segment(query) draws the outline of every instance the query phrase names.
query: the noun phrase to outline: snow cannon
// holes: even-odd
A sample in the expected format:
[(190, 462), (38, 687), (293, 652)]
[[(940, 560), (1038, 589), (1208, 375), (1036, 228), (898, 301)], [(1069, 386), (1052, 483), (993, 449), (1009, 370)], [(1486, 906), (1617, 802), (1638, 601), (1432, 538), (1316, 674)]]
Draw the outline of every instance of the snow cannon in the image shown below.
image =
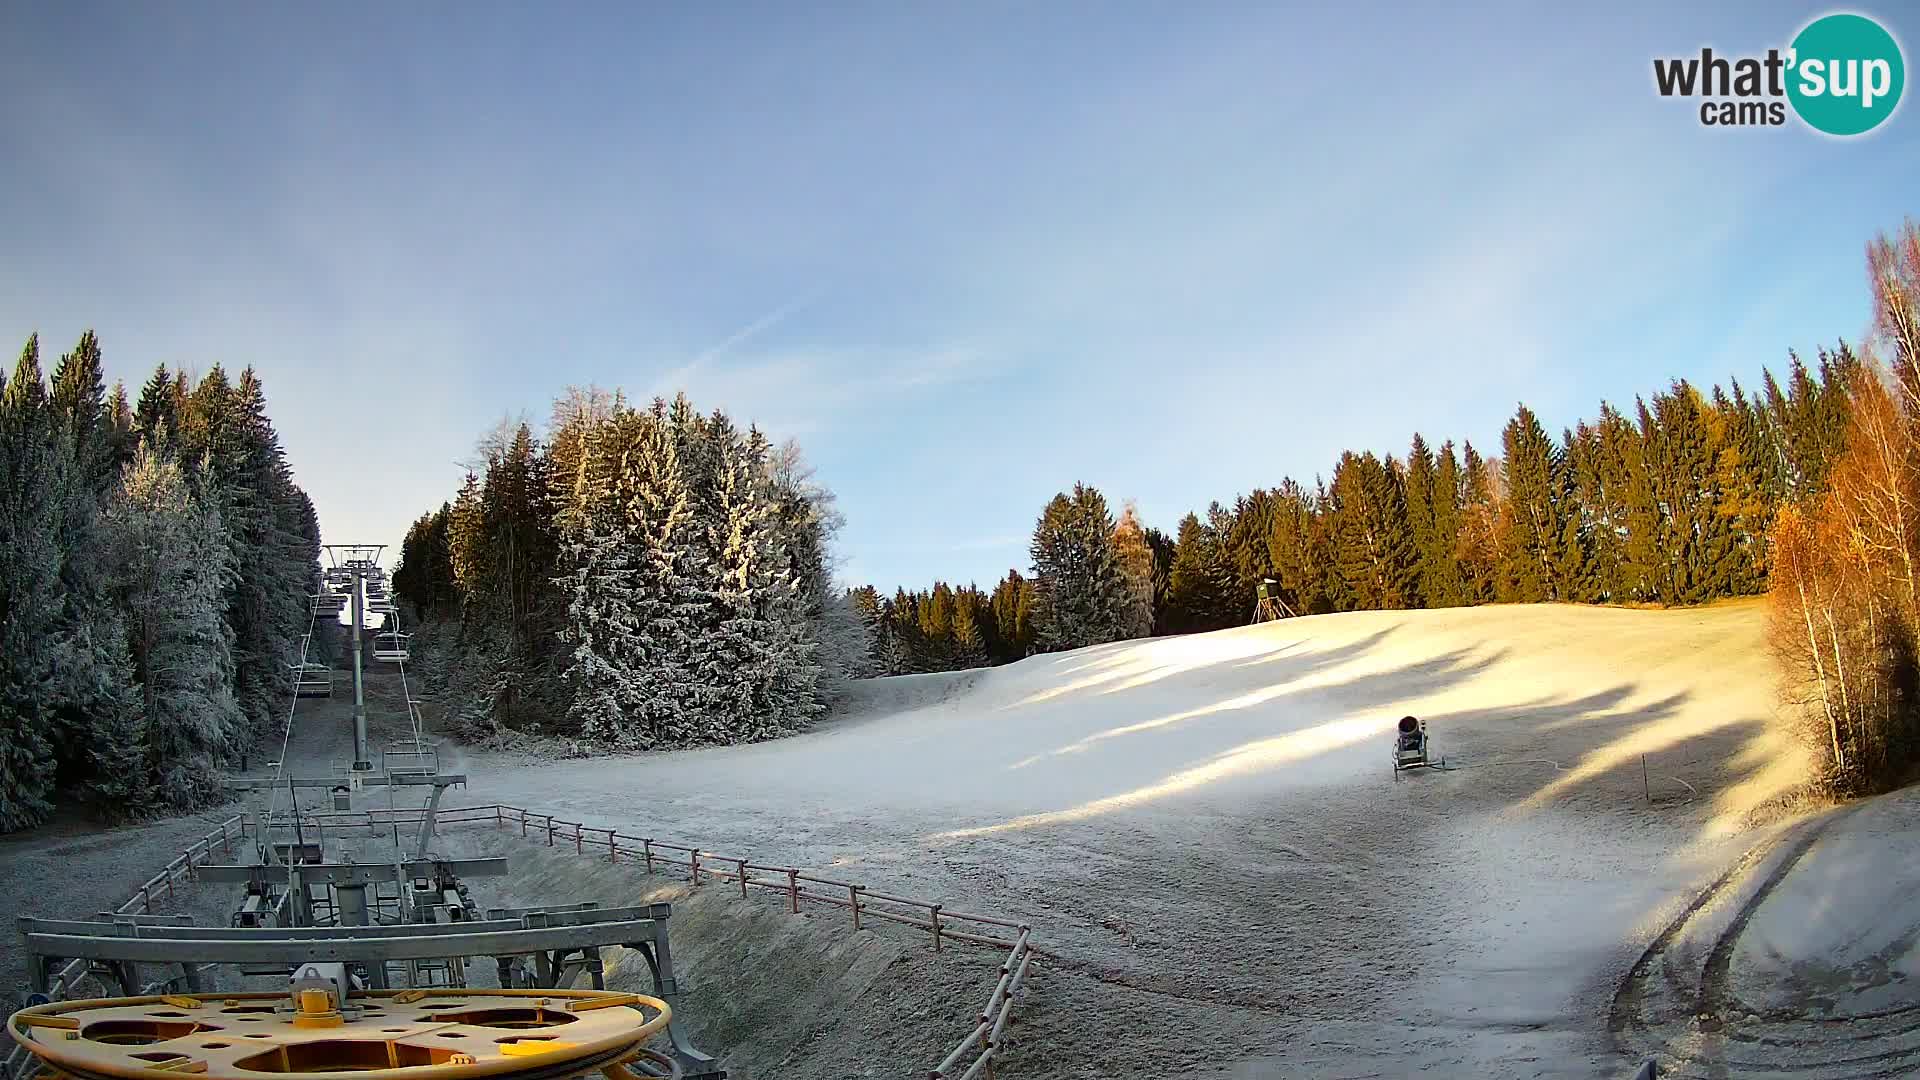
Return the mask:
[(1429, 741), (1424, 722), (1412, 715), (1406, 715), (1397, 722), (1392, 760), (1394, 778), (1398, 780), (1401, 772), (1408, 769), (1444, 765), (1444, 760), (1436, 762), (1429, 754)]

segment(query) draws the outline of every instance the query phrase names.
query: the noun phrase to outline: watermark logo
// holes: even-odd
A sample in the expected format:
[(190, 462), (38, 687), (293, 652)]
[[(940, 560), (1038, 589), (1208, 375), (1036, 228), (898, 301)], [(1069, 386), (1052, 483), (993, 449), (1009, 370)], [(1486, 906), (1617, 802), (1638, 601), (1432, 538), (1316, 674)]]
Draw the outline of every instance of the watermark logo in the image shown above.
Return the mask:
[(1699, 119), (1705, 127), (1784, 126), (1789, 110), (1812, 129), (1834, 136), (1856, 136), (1876, 129), (1895, 112), (1904, 89), (1904, 60), (1899, 44), (1888, 30), (1872, 19), (1850, 12), (1822, 16), (1802, 28), (1786, 49), (1770, 49), (1762, 57), (1723, 57), (1704, 47), (1697, 56), (1654, 59), (1655, 86), (1662, 97), (1700, 98)]

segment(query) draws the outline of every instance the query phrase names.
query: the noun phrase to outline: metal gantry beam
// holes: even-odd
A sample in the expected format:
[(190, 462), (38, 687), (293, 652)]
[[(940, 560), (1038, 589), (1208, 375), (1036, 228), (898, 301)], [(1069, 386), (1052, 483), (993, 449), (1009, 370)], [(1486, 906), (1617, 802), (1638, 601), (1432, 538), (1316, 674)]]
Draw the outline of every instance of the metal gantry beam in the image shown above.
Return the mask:
[(336, 887), (360, 887), (377, 882), (404, 881), (434, 877), (438, 869), (446, 868), (456, 876), (503, 876), (508, 873), (508, 861), (503, 857), (463, 860), (418, 860), (398, 865), (391, 863), (297, 863), (288, 868), (255, 864), (209, 864), (196, 867), (195, 874), (202, 881), (233, 883), (265, 883), (285, 880), (289, 870), (305, 885), (330, 885)]
[[(484, 923), (408, 924), (402, 926), (309, 928), (330, 933), (295, 937), (280, 929), (227, 929), (217, 938), (165, 936), (158, 927), (152, 936), (127, 937), (92, 933), (58, 933), (23, 925), (22, 937), (30, 957), (147, 963), (177, 963), (185, 956), (200, 964), (285, 964), (291, 967), (310, 962), (348, 962), (374, 964), (386, 961), (451, 957), (513, 955), (605, 945), (631, 945), (666, 936), (658, 920), (644, 919), (528, 929), (494, 930)], [(400, 935), (374, 934), (369, 931), (398, 929), (411, 931)], [(36, 991), (46, 989), (36, 970)]]
[(391, 787), (424, 786), (442, 787), (463, 786), (468, 782), (465, 774), (443, 774), (396, 770), (364, 776), (341, 776), (274, 779), (270, 777), (230, 778), (225, 782), (229, 789), (256, 789), (272, 787), (315, 788), (332, 789), (340, 787)]

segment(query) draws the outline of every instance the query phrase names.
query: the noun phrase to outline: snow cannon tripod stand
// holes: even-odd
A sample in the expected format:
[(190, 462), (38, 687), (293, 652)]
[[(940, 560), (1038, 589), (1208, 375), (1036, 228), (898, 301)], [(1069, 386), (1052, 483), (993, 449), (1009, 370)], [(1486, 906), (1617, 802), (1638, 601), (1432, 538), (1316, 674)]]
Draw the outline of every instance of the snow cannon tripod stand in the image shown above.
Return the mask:
[(1429, 740), (1424, 722), (1409, 714), (1398, 720), (1393, 753), (1393, 776), (1397, 782), (1402, 771), (1417, 768), (1444, 768), (1445, 759), (1431, 757)]

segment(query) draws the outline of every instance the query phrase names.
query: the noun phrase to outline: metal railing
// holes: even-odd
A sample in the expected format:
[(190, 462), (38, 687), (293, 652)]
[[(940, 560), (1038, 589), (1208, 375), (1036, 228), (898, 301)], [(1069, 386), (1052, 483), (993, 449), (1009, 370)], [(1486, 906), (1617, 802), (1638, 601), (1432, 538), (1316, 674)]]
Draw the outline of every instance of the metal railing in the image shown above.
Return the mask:
[[(1035, 957), (1051, 955), (1031, 942), (1031, 928), (1027, 923), (950, 909), (945, 903), (898, 896), (791, 866), (760, 863), (654, 837), (637, 836), (504, 804), (439, 809), (435, 825), (474, 823), (506, 828), (517, 825), (523, 837), (553, 847), (573, 846), (575, 853), (641, 864), (648, 873), (684, 873), (691, 885), (731, 882), (745, 899), (756, 889), (783, 897), (794, 914), (810, 903), (849, 911), (851, 930), (861, 930), (864, 918), (876, 918), (929, 932), (936, 953), (949, 941), (1007, 949), (993, 989), (970, 1030), (929, 1074), (934, 1080), (990, 1078), (1019, 994)], [(230, 856), (235, 842), (259, 828), (251, 820), (237, 816), (228, 818), (143, 883), (113, 914), (151, 915), (156, 899), (173, 900), (175, 880), (192, 880), (195, 866), (208, 861), (216, 845)], [(322, 828), (384, 828), (420, 822), (424, 809), (397, 808), (301, 813), (301, 823)], [(59, 970), (47, 995), (57, 1001), (88, 971), (88, 961), (75, 959)], [(5, 1060), (5, 1077), (23, 1078), (33, 1059), (17, 1044)], [(292, 817), (267, 821), (267, 829), (292, 825)]]
[[(904, 897), (788, 865), (761, 863), (691, 845), (595, 826), (505, 804), (440, 809), (435, 824), (488, 823), (504, 828), (517, 827), (524, 838), (553, 848), (573, 847), (574, 853), (641, 864), (647, 872), (683, 875), (690, 884), (733, 883), (745, 899), (756, 889), (785, 898), (789, 912), (799, 913), (807, 903), (849, 911), (849, 929), (861, 930), (864, 919), (876, 918), (928, 932), (936, 953), (950, 940), (1008, 950), (995, 985), (973, 1028), (928, 1075), (938, 1080), (989, 1077), (1013, 1015), (1013, 1004), (1035, 958), (1051, 955), (1032, 943), (1029, 923), (955, 910), (943, 902)], [(410, 808), (304, 813), (301, 820), (325, 827), (366, 828), (373, 831), (418, 822), (423, 810)]]
[[(224, 854), (232, 855), (234, 841), (244, 836), (244, 823), (239, 815), (222, 820), (218, 827), (190, 845), (160, 871), (142, 883), (127, 900), (110, 913), (123, 916), (152, 915), (154, 900), (163, 894), (168, 901), (174, 898), (174, 882), (192, 880), (196, 866), (209, 860), (217, 844)], [(4, 1059), (0, 1059), (0, 1076), (13, 1080), (21, 1080), (38, 1072), (38, 1062), (21, 1043), (14, 1042)], [(46, 995), (51, 1000), (61, 1000), (90, 969), (90, 963), (84, 959), (74, 959), (61, 967), (50, 982)]]

